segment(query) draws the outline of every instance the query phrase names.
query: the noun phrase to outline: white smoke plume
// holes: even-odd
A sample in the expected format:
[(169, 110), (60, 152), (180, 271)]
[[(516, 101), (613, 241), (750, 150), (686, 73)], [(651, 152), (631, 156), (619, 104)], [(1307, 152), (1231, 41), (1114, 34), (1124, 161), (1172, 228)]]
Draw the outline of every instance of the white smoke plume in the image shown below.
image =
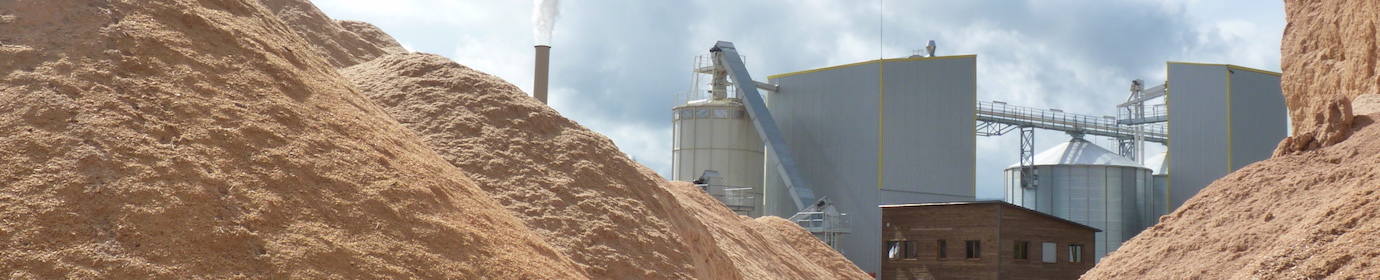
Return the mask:
[(560, 13), (558, 0), (535, 0), (533, 17), (535, 41), (536, 45), (550, 45), (555, 22)]

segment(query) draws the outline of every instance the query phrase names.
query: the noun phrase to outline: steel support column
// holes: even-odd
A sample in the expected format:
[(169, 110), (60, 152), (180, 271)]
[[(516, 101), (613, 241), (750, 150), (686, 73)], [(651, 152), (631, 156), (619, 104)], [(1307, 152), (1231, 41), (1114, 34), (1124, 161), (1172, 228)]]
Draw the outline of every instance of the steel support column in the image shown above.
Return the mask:
[(1138, 141), (1133, 138), (1118, 138), (1119, 146), (1119, 155), (1120, 155), (1134, 161), (1140, 162), (1137, 160), (1138, 156)]
[(1021, 187), (1027, 189), (1033, 189), (1037, 187), (1037, 171), (1034, 165), (1034, 127), (1020, 127), (1020, 165)]

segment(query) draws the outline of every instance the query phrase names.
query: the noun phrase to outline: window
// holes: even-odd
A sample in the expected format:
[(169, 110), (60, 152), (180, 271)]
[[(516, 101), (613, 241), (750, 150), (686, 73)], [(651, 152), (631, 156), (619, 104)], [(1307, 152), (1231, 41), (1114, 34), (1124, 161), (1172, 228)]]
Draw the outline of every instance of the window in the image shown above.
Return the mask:
[(980, 253), (980, 241), (976, 240), (967, 240), (966, 243), (966, 257), (970, 259), (975, 259), (980, 258), (981, 254)]
[(887, 259), (896, 260), (901, 259), (904, 253), (904, 248), (902, 247), (903, 241), (887, 241), (886, 247), (887, 249)]
[(910, 259), (914, 259), (918, 258), (919, 246), (919, 241), (905, 241), (906, 249), (905, 258)]
[(705, 108), (700, 108), (702, 109), (697, 109), (695, 114), (695, 118), (701, 119), (705, 119), (710, 118), (710, 110)]
[(713, 118), (720, 119), (728, 119), (729, 117), (729, 113), (728, 109), (720, 108), (716, 108), (714, 109), (713, 110)]
[(1042, 242), (1042, 256), (1043, 262), (1048, 263), (1057, 263), (1057, 244), (1052, 242)]
[(914, 259), (918, 257), (918, 241), (887, 241), (886, 245), (887, 251), (887, 258), (892, 260), (901, 259)]
[(942, 239), (939, 239), (937, 243), (937, 258), (941, 260), (945, 259), (947, 258), (946, 247), (947, 247), (946, 240)]
[(1083, 245), (1069, 245), (1069, 261), (1073, 263), (1079, 263), (1083, 262), (1082, 255)]
[(1029, 241), (1015, 241), (1013, 248), (1013, 258), (1016, 260), (1029, 260), (1029, 251), (1028, 253), (1029, 245)]

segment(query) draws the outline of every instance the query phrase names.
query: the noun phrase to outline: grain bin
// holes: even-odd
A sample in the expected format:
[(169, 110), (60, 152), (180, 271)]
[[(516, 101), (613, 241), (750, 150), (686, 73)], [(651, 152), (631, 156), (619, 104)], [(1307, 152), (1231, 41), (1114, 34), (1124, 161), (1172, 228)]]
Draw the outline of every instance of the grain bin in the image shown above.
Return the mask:
[(1145, 227), (1153, 226), (1157, 223), (1160, 216), (1167, 214), (1170, 208), (1168, 183), (1169, 181), (1168, 152), (1165, 151), (1147, 159), (1144, 164), (1152, 170), (1152, 183), (1151, 194), (1141, 197), (1150, 198), (1143, 201), (1146, 203), (1143, 209), (1150, 209), (1142, 222)]
[(1135, 162), (1080, 138), (1076, 138), (1039, 153), (1034, 158), (1037, 184), (1033, 187), (1023, 188), (1020, 183), (1020, 164), (1012, 165), (1005, 170), (1004, 188), (1007, 202), (1104, 230), (1096, 234), (1096, 258), (1099, 260), (1108, 253), (1116, 250), (1122, 242), (1129, 239), (1146, 227), (1142, 213), (1145, 203), (1139, 199), (1151, 185), (1151, 170)]

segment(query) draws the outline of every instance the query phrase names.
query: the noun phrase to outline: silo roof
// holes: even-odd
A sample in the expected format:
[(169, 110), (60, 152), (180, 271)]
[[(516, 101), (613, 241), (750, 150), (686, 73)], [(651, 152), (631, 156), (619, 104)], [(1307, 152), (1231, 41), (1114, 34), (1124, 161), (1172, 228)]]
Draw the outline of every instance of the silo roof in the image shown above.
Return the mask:
[[(1040, 166), (1051, 165), (1092, 165), (1138, 167), (1144, 168), (1143, 165), (1080, 138), (1075, 138), (1034, 155), (1034, 165)], [(1016, 168), (1020, 166), (1019, 162), (1007, 168)]]
[(1168, 167), (1167, 156), (1167, 152), (1163, 152), (1158, 154), (1147, 159), (1145, 165), (1153, 171), (1153, 175), (1167, 175)]

